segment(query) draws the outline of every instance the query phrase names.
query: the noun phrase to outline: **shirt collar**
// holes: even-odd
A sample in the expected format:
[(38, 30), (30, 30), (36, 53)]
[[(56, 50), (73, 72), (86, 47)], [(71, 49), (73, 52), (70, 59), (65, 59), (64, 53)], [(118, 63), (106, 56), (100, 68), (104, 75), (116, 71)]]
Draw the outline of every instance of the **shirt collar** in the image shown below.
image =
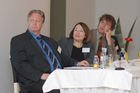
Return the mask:
[[(35, 34), (28, 29), (27, 31), (36, 39), (38, 36), (36, 36)], [(39, 35), (40, 38), (42, 36), (40, 35)]]

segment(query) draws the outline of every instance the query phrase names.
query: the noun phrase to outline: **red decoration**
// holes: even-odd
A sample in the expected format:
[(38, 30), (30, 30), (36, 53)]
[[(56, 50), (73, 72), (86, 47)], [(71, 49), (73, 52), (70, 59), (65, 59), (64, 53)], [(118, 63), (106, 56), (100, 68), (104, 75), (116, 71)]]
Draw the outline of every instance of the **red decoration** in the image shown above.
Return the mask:
[(128, 37), (126, 38), (125, 39), (125, 40), (130, 42), (134, 40), (133, 39), (129, 37)]

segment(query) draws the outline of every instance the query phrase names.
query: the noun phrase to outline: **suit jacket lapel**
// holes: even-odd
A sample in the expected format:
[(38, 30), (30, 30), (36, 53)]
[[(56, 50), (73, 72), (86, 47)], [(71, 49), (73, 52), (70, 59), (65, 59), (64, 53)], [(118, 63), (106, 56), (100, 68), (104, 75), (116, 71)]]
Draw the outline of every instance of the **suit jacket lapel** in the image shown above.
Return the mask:
[[(26, 34), (29, 38), (29, 40), (34, 47), (36, 47), (37, 51), (46, 59), (45, 55), (39, 45), (38, 45), (36, 41), (32, 36), (31, 34), (30, 36), (30, 34), (27, 30)], [(36, 50), (35, 49), (35, 51), (36, 51)]]
[[(58, 47), (57, 44), (56, 44), (52, 42), (50, 42), (52, 41), (47, 38), (44, 38), (43, 36), (43, 41), (44, 39), (46, 43), (50, 46), (58, 60), (59, 60), (59, 62), (61, 65), (63, 69), (62, 61), (60, 56), (58, 52), (57, 53), (58, 49), (57, 51)], [(56, 45), (56, 46), (55, 47), (55, 45)]]

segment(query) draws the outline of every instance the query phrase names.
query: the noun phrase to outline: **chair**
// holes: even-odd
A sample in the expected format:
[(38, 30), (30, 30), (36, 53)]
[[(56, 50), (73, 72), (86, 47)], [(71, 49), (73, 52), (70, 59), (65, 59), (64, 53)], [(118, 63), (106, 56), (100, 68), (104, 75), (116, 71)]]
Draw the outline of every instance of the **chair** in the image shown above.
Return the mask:
[(12, 64), (11, 62), (13, 73), (13, 81), (14, 89), (14, 93), (19, 93), (20, 91), (20, 87), (18, 82), (17, 75), (15, 69)]

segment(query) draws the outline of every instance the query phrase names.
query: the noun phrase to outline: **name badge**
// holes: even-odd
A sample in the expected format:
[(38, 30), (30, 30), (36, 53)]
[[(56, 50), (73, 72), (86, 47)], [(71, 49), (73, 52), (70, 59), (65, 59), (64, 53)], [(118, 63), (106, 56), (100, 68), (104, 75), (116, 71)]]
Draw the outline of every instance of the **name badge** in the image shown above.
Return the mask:
[(82, 53), (89, 53), (90, 52), (90, 48), (82, 48)]
[(61, 54), (62, 49), (61, 48), (59, 45), (57, 51)]

